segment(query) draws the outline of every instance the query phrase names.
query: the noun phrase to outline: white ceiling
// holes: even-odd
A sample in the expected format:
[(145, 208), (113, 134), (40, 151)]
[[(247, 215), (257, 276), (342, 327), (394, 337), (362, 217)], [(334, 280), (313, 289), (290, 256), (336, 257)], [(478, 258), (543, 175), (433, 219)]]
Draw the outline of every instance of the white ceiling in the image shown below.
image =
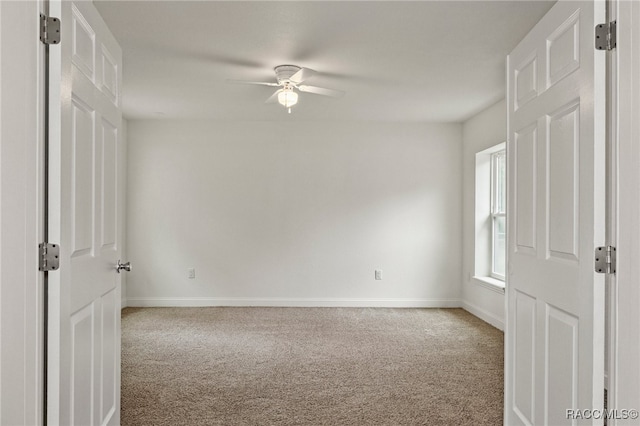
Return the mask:
[[(554, 3), (544, 1), (452, 1), (374, 2), (246, 1), (95, 1), (97, 7), (123, 48), (123, 107), (126, 118), (238, 120), (348, 120), (457, 122), (463, 121), (504, 96), (506, 56)], [(342, 90), (347, 94), (338, 99), (303, 93), (290, 116), (281, 105), (263, 103), (274, 91), (272, 87), (229, 84), (226, 79), (275, 81), (273, 67), (282, 64), (294, 64), (319, 71), (306, 84)]]

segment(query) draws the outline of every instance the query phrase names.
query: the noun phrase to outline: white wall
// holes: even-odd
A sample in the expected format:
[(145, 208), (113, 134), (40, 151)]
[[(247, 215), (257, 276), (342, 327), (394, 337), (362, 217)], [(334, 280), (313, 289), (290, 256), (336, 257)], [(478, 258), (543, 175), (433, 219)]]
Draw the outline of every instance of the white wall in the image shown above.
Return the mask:
[(495, 326), (503, 330), (505, 316), (504, 312), (505, 303), (503, 290), (489, 285), (475, 278), (475, 197), (476, 185), (475, 176), (476, 154), (506, 140), (506, 103), (502, 100), (463, 123), (463, 238), (462, 305), (465, 309)]
[[(134, 269), (128, 276), (128, 306), (191, 305), (416, 306), (459, 306), (461, 255), (461, 182), (462, 127), (458, 124), (275, 122), (221, 123), (159, 121), (130, 121), (128, 139), (128, 250)], [(383, 281), (374, 281), (374, 269), (383, 269)], [(186, 278), (189, 267), (196, 268), (196, 280)]]

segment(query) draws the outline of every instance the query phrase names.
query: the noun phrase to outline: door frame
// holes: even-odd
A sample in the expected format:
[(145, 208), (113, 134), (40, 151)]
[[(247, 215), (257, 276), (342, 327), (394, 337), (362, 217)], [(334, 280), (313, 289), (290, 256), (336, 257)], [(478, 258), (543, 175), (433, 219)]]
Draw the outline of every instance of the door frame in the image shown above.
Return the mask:
[(35, 0), (20, 2), (0, 2), (0, 113), (0, 251), (0, 374), (0, 424), (41, 424), (43, 420), (44, 377), (43, 372), (43, 274), (38, 271), (38, 244), (43, 241), (43, 181), (44, 133), (45, 48), (39, 39), (39, 15), (46, 12), (46, 0)]
[[(640, 238), (640, 144), (640, 92), (640, 2), (624, 0), (610, 0), (616, 10), (617, 27), (616, 70), (615, 103), (617, 111), (613, 118), (616, 131), (614, 143), (617, 147), (617, 168), (614, 179), (617, 183), (616, 218), (617, 270), (613, 286), (612, 333), (609, 348), (610, 353), (609, 374), (609, 409), (640, 409), (640, 309)], [(611, 425), (635, 424), (638, 420), (626, 419), (612, 419)]]

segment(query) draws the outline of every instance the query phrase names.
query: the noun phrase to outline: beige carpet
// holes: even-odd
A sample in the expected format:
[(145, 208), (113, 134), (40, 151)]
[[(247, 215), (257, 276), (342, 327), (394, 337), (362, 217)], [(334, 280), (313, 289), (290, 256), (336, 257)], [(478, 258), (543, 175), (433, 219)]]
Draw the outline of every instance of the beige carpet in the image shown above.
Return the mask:
[(503, 333), (460, 309), (285, 308), (126, 308), (122, 317), (122, 425), (499, 425), (503, 423)]

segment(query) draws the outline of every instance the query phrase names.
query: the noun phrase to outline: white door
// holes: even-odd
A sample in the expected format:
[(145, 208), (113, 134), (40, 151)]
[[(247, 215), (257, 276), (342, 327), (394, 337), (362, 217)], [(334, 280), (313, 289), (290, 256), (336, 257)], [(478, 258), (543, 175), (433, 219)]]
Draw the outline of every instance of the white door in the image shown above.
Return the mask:
[(603, 408), (604, 370), (604, 276), (594, 273), (594, 247), (604, 245), (605, 177), (605, 53), (594, 50), (594, 22), (604, 22), (605, 2), (581, 2), (560, 0), (513, 51), (508, 58), (508, 162), (509, 173), (507, 314), (505, 376), (505, 425), (555, 425), (585, 423), (601, 424), (601, 420), (573, 420), (571, 410)]
[(59, 48), (51, 48), (51, 121), (61, 126), (51, 134), (50, 211), (50, 241), (61, 243), (60, 271), (50, 274), (49, 335), (48, 417), (50, 425), (119, 425), (120, 385), (120, 277), (115, 268), (121, 252), (122, 239), (121, 228), (121, 163), (122, 120), (120, 106), (121, 50), (91, 1), (52, 1), (50, 15), (62, 18), (61, 43)]

